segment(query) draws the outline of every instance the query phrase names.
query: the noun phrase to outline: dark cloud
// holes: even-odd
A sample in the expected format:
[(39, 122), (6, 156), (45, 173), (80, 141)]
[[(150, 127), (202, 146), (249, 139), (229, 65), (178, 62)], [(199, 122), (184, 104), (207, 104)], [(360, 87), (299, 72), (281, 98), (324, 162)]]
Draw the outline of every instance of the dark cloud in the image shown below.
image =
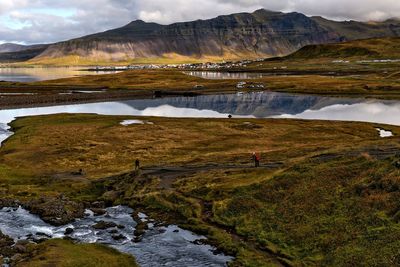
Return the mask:
[(235, 0), (229, 1), (219, 0), (97, 0), (5, 0), (0, 2), (0, 19), (7, 22), (0, 30), (0, 41), (14, 41), (30, 43), (37, 43), (54, 42), (68, 39), (121, 26), (126, 24), (135, 19), (141, 19), (165, 24), (173, 22), (210, 18), (218, 15), (246, 11), (253, 11), (259, 8), (284, 11), (296, 11), (311, 15), (320, 15), (334, 19), (381, 20), (393, 17), (400, 17), (400, 0), (394, 0), (259, 0)]

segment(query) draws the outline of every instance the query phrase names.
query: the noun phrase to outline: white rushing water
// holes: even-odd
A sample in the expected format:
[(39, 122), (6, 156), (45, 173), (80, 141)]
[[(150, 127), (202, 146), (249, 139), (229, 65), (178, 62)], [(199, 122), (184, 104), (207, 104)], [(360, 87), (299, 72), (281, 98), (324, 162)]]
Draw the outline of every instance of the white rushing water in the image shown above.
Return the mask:
[[(4, 208), (0, 210), (0, 230), (5, 234), (16, 240), (32, 240), (44, 238), (64, 238), (67, 227), (73, 229), (73, 233), (68, 236), (82, 243), (101, 243), (112, 247), (122, 252), (130, 254), (134, 256), (139, 264), (144, 267), (163, 266), (189, 267), (208, 266), (214, 267), (225, 266), (227, 262), (231, 261), (232, 257), (214, 253), (212, 246), (195, 244), (195, 240), (204, 240), (205, 237), (197, 235), (189, 231), (184, 230), (174, 225), (166, 226), (155, 226), (155, 222), (149, 219), (142, 213), (142, 219), (148, 222), (149, 230), (144, 234), (143, 239), (139, 242), (133, 242), (134, 237), (133, 234), (137, 224), (131, 217), (133, 210), (127, 207), (121, 206), (106, 209), (107, 213), (100, 216), (94, 216), (92, 211), (87, 210), (85, 218), (76, 220), (76, 222), (64, 226), (56, 227), (52, 226), (46, 223), (36, 216), (21, 208)], [(113, 222), (118, 226), (103, 230), (92, 228), (98, 221)], [(116, 241), (116, 236), (120, 236)]]

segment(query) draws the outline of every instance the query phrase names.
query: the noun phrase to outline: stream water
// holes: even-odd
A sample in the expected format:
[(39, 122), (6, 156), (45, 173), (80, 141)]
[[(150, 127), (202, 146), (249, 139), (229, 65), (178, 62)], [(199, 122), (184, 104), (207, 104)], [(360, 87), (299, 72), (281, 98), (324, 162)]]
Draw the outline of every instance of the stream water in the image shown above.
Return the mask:
[[(232, 257), (221, 254), (214, 253), (213, 248), (208, 245), (202, 245), (194, 242), (206, 238), (172, 225), (166, 226), (157, 226), (155, 222), (151, 220), (142, 214), (141, 219), (148, 223), (149, 229), (144, 235), (140, 242), (133, 242), (134, 237), (133, 233), (137, 223), (133, 220), (131, 215), (133, 210), (127, 207), (121, 206), (108, 208), (106, 214), (99, 216), (94, 216), (90, 210), (86, 210), (86, 218), (76, 220), (74, 223), (59, 227), (52, 226), (44, 222), (38, 217), (21, 208), (4, 208), (0, 210), (0, 230), (5, 234), (16, 240), (35, 240), (43, 238), (64, 238), (67, 227), (73, 229), (73, 233), (68, 236), (82, 243), (99, 243), (108, 245), (120, 251), (133, 255), (141, 267), (164, 266), (188, 267), (209, 266), (226, 266), (226, 263), (232, 260)], [(92, 227), (100, 221), (111, 222), (115, 223), (117, 227), (101, 230)], [(120, 236), (116, 241), (116, 236)]]

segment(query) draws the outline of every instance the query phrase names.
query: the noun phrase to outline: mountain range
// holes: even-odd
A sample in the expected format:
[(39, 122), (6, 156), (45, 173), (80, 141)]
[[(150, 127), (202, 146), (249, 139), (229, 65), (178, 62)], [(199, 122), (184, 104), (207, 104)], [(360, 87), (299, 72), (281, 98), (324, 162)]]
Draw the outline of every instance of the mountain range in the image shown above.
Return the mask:
[(251, 13), (241, 13), (221, 16), (211, 19), (177, 23), (166, 25), (145, 22), (140, 20), (134, 21), (120, 28), (115, 29), (49, 45), (29, 46), (25, 49), (18, 46), (9, 45), (0, 48), (0, 52), (4, 51), (8, 53), (0, 53), (0, 61), (21, 61), (28, 60), (32, 62), (41, 63), (51, 62), (56, 63), (78, 63), (121, 62), (132, 62), (144, 60), (150, 60), (167, 59), (172, 61), (187, 60), (225, 60), (246, 58), (253, 59), (288, 55), (308, 45), (333, 43), (379, 37), (395, 37), (400, 36), (400, 20), (392, 19), (381, 22), (333, 21), (320, 17), (309, 17), (298, 12), (287, 13), (277, 12), (261, 9)]

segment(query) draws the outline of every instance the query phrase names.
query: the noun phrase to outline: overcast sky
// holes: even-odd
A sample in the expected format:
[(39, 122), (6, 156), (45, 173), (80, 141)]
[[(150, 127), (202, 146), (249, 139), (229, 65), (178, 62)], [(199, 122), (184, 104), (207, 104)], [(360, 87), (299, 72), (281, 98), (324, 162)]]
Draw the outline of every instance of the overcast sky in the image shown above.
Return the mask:
[(357, 20), (382, 20), (394, 17), (400, 17), (400, 0), (230, 0), (99, 0), (0, 0), (0, 43), (7, 42), (16, 42), (29, 44), (36, 43), (50, 43), (69, 39), (122, 26), (133, 20), (138, 19), (166, 24), (174, 22), (211, 18), (218, 15), (246, 11), (250, 12), (260, 8), (286, 12), (295, 11), (304, 13), (308, 15), (319, 15), (338, 20), (352, 19)]

